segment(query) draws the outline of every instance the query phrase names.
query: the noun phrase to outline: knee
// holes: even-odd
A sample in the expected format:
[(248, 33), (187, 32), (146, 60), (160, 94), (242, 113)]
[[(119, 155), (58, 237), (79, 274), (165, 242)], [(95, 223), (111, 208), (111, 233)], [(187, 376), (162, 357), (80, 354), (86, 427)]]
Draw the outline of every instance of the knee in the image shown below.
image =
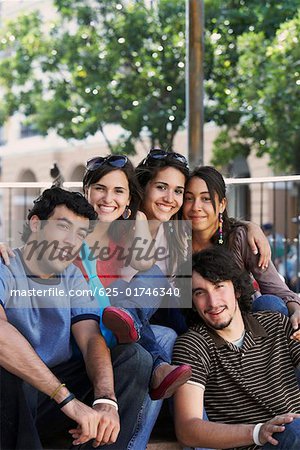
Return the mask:
[(178, 336), (175, 330), (171, 329), (172, 328), (165, 327), (164, 330), (164, 334), (163, 339), (160, 345), (164, 350), (166, 352), (171, 355), (172, 355), (173, 348), (176, 340)]
[(153, 364), (153, 359), (149, 352), (142, 347), (141, 345), (137, 344), (131, 344), (127, 346), (127, 368), (130, 373), (134, 373), (141, 379), (149, 379), (152, 372)]
[(176, 340), (178, 336), (175, 330), (171, 328), (167, 327), (165, 327), (165, 333), (164, 333), (166, 337), (166, 339), (167, 339), (173, 343), (175, 343)]
[(252, 308), (253, 312), (264, 311), (268, 310), (271, 311), (279, 312), (285, 315), (288, 315), (288, 311), (286, 306), (283, 300), (280, 298), (274, 295), (263, 295), (254, 300)]
[[(288, 438), (289, 445), (294, 446), (291, 448), (300, 448), (300, 419), (294, 419), (293, 422), (289, 423), (290, 424), (285, 424), (285, 430), (282, 434), (288, 434)], [(286, 440), (287, 436), (284, 436)]]

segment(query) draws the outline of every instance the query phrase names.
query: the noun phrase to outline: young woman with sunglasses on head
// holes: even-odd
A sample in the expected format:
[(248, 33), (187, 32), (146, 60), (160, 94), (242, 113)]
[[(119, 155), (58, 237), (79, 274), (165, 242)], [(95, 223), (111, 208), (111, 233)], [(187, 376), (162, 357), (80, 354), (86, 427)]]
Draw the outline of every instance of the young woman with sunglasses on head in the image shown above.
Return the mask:
[[(126, 253), (126, 243), (130, 246), (131, 242), (136, 238), (144, 240), (146, 244), (145, 253), (151, 240), (146, 217), (138, 208), (141, 200), (141, 193), (135, 175), (133, 165), (125, 155), (112, 155), (105, 157), (94, 157), (87, 162), (86, 169), (83, 179), (83, 189), (86, 197), (97, 213), (99, 221), (95, 231), (87, 243), (95, 250), (95, 255), (88, 255), (95, 258), (98, 250), (103, 249), (98, 254), (104, 256), (97, 258), (97, 273), (101, 279), (102, 284), (106, 287), (116, 278), (120, 276), (120, 269), (123, 264), (122, 256)], [(133, 253), (129, 263), (137, 270), (146, 270), (154, 265), (150, 251), (150, 256), (146, 259), (141, 257), (139, 261), (135, 259)], [(98, 249), (94, 244), (96, 238), (99, 245)]]
[(255, 299), (252, 306), (254, 311), (270, 309), (289, 315), (294, 330), (293, 339), (300, 340), (300, 334), (297, 330), (300, 324), (300, 300), (296, 293), (291, 291), (281, 279), (272, 262), (266, 269), (259, 268), (257, 264), (257, 257), (252, 252), (247, 241), (247, 232), (244, 224), (234, 219), (228, 217), (227, 210), (226, 187), (222, 175), (215, 169), (209, 166), (205, 166), (194, 169), (187, 183), (183, 208), (183, 217), (192, 222), (192, 244), (194, 253), (213, 245), (224, 245), (232, 251), (233, 256), (240, 267), (249, 271), (257, 282), (262, 296)]

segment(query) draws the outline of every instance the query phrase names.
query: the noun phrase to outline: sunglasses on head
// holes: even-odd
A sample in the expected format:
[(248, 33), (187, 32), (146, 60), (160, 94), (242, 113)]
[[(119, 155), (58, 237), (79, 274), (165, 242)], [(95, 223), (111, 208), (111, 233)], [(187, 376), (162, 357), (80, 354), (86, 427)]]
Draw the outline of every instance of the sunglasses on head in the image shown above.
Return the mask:
[(108, 155), (110, 156), (102, 157), (94, 157), (88, 160), (86, 164), (86, 169), (92, 171), (96, 170), (102, 166), (106, 164), (108, 164), (113, 167), (118, 168), (123, 168), (126, 164), (128, 162), (128, 158), (126, 156), (120, 155)]
[(189, 168), (187, 160), (184, 156), (178, 153), (172, 152), (168, 152), (164, 150), (160, 149), (152, 149), (148, 154), (144, 160), (143, 165), (151, 165), (151, 161), (152, 163), (158, 160), (171, 159), (173, 159), (181, 163), (187, 168)]

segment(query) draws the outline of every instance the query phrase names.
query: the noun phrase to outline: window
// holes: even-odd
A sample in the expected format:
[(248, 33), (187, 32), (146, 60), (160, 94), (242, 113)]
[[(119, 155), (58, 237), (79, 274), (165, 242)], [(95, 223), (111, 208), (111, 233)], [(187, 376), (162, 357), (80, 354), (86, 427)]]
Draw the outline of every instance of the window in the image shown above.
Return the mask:
[(5, 145), (6, 141), (4, 135), (4, 127), (2, 126), (0, 126), (0, 146), (3, 145)]
[(39, 132), (34, 125), (30, 124), (26, 124), (22, 123), (21, 126), (20, 138), (25, 138), (35, 136), (40, 134)]

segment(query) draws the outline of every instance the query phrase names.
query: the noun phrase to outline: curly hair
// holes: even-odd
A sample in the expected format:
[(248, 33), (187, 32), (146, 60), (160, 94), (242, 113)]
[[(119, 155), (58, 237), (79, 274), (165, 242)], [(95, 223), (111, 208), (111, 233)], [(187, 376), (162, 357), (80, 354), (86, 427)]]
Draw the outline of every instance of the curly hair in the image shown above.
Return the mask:
[[(193, 254), (192, 261), (192, 271), (198, 273), (205, 279), (215, 284), (221, 281), (231, 281), (233, 285), (235, 294), (239, 299), (239, 306), (242, 311), (247, 312), (251, 311), (252, 297), (254, 290), (250, 276), (248, 272), (239, 268), (230, 252), (224, 248), (218, 246), (214, 246)], [(200, 317), (195, 311), (189, 310), (187, 316), (188, 323), (199, 323)]]
[[(88, 202), (82, 194), (78, 192), (71, 192), (58, 187), (54, 187), (45, 190), (35, 201), (32, 208), (29, 212), (27, 216), (28, 221), (35, 215), (42, 221), (47, 221), (54, 213), (55, 208), (60, 205), (64, 205), (73, 212), (78, 215), (89, 219), (89, 233), (92, 232), (98, 219), (97, 214), (92, 206)], [(26, 243), (31, 235), (31, 230), (28, 222), (23, 227), (23, 232), (21, 236), (22, 241)]]

